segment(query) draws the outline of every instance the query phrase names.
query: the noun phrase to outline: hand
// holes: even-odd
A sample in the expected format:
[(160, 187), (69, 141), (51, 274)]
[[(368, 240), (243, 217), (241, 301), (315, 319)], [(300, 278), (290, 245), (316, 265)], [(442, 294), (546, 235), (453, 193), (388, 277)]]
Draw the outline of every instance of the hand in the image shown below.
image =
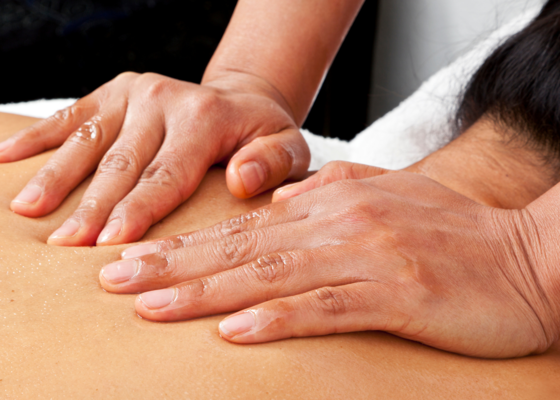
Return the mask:
[(233, 194), (242, 198), (250, 197), (277, 185), (288, 178), (299, 178), (306, 173), (310, 157), (308, 148), (282, 96), (263, 80), (244, 74), (230, 74), (202, 85), (188, 83), (153, 74), (124, 73), (68, 108), (20, 132), (0, 146), (0, 162), (17, 161), (61, 145), (48, 162), (27, 185), (11, 204), (12, 210), (24, 216), (39, 217), (54, 211), (70, 192), (97, 168), (93, 180), (74, 213), (49, 239), (49, 243), (60, 245), (83, 245), (128, 243), (141, 238), (148, 228), (172, 211), (192, 194), (211, 165), (228, 161), (227, 184)]
[(405, 172), (391, 173), (371, 169), (376, 178), (338, 181), (200, 231), (133, 247), (123, 252), (123, 260), (105, 267), (99, 276), (105, 290), (117, 293), (147, 292), (136, 299), (136, 311), (144, 318), (156, 321), (173, 321), (232, 311), (243, 310), (221, 321), (220, 331), (225, 339), (238, 343), (256, 343), (288, 338), (367, 330), (382, 330), (445, 350), (478, 357), (512, 357), (542, 352), (558, 339), (560, 315), (556, 271), (540, 264), (546, 244), (538, 241), (540, 233), (529, 210), (501, 210), (478, 204), (424, 176)]

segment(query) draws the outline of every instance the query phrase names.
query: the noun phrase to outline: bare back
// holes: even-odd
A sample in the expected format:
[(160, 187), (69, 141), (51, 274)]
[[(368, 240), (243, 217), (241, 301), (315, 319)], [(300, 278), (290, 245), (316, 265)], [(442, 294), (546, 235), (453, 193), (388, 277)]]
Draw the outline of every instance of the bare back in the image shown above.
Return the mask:
[[(216, 399), (288, 398), (323, 399), (346, 398), (350, 399), (395, 398), (401, 399), (474, 398), (552, 398), (560, 392), (560, 346), (556, 346), (543, 355), (521, 359), (496, 361), (473, 359), (443, 352), (382, 333), (372, 332), (290, 340), (258, 345), (233, 345), (218, 337), (217, 325), (222, 317), (217, 316), (175, 323), (154, 323), (140, 319), (133, 310), (134, 296), (109, 294), (102, 290), (98, 282), (99, 269), (105, 264), (115, 260), (124, 247), (84, 248), (63, 248), (45, 245), (46, 239), (71, 213), (77, 204), (88, 182), (73, 192), (60, 208), (44, 218), (30, 219), (11, 213), (9, 202), (50, 156), (50, 152), (25, 161), (0, 165), (0, 398), (13, 399), (48, 398), (157, 398)], [(216, 169), (210, 172), (195, 195), (175, 212), (149, 231), (146, 239), (195, 230), (267, 203), (269, 195), (246, 201), (234, 199), (226, 189), (222, 170)], [(0, 140), (35, 121), (31, 118), (0, 114)]]

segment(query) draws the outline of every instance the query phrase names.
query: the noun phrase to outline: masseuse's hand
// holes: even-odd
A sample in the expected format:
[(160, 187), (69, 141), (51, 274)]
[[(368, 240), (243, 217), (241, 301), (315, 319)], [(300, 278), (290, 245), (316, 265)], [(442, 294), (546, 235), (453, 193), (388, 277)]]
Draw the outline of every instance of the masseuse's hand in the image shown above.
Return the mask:
[[(338, 164), (341, 174), (376, 175), (367, 179), (338, 181), (200, 231), (130, 248), (123, 253), (124, 260), (105, 267), (101, 273), (101, 283), (106, 290), (118, 293), (145, 292), (136, 299), (136, 311), (144, 318), (156, 321), (174, 321), (233, 311), (242, 310), (220, 322), (220, 333), (228, 340), (239, 343), (256, 343), (288, 338), (367, 330), (383, 330), (445, 350), (481, 357), (512, 357), (545, 351), (558, 338), (560, 317), (556, 262), (537, 266), (535, 260), (547, 261), (546, 242), (539, 242), (540, 233), (530, 210), (501, 210), (478, 204), (422, 175), (404, 172), (386, 174), (383, 170), (359, 166), (349, 169)], [(332, 167), (328, 174), (319, 174), (300, 185), (318, 186), (317, 179), (334, 175)]]
[(364, 0), (350, 0), (331, 2), (320, 0), (264, 2), (260, 0), (239, 0), (223, 37), (204, 73), (201, 86), (150, 74), (124, 74), (80, 101), (74, 106), (20, 133), (0, 146), (0, 162), (19, 160), (63, 144), (45, 167), (28, 184), (10, 206), (16, 212), (33, 218), (53, 211), (81, 181), (97, 168), (96, 176), (74, 214), (48, 239), (51, 244), (64, 245), (119, 244), (134, 241), (142, 237), (146, 230), (190, 196), (209, 167), (215, 163), (228, 161), (227, 184), (234, 196), (248, 197), (280, 184), (284, 179), (303, 177), (309, 162), (309, 150), (297, 128), (302, 125), (327, 71)]
[(263, 80), (249, 75), (232, 73), (201, 86), (153, 74), (124, 73), (68, 108), (20, 132), (0, 146), (0, 162), (18, 161), (55, 147), (62, 146), (13, 201), (10, 208), (21, 215), (37, 217), (50, 213), (90, 174), (98, 169), (76, 210), (48, 241), (58, 245), (84, 245), (128, 243), (141, 238), (148, 228), (172, 211), (192, 194), (211, 165), (228, 161), (227, 183), (231, 193), (242, 198), (249, 197), (277, 185), (287, 178), (298, 178), (308, 170), (309, 152), (288, 107), (277, 92)]

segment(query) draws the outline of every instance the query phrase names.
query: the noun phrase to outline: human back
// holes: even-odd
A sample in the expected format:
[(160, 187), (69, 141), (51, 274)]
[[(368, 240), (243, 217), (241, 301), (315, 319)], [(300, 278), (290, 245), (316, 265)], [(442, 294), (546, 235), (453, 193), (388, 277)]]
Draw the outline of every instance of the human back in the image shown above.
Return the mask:
[[(45, 162), (51, 152), (24, 161), (0, 165), (0, 335), (0, 397), (10, 399), (51, 398), (153, 398), (157, 396), (199, 399), (249, 398), (400, 398), (552, 398), (560, 389), (557, 380), (560, 369), (560, 347), (556, 345), (543, 355), (512, 360), (493, 361), (464, 357), (444, 352), (383, 333), (371, 332), (289, 340), (257, 345), (235, 345), (220, 339), (217, 328), (222, 315), (174, 323), (155, 323), (140, 319), (133, 311), (134, 296), (108, 294), (100, 288), (98, 274), (102, 266), (117, 259), (122, 247), (65, 248), (45, 245), (47, 237), (72, 211), (88, 183), (81, 185), (59, 209), (45, 217), (37, 219), (21, 217), (9, 211), (9, 202), (25, 183)], [(237, 200), (226, 189), (222, 170), (211, 171), (194, 197), (166, 219), (152, 228), (145, 238), (155, 238), (201, 228), (267, 203), (268, 195), (249, 200)], [(0, 139), (33, 122), (30, 118), (2, 114), (0, 118)]]

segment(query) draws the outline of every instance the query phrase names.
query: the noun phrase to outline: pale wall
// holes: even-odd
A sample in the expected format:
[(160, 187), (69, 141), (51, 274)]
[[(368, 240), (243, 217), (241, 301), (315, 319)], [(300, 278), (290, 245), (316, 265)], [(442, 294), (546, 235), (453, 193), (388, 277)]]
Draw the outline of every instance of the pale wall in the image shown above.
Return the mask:
[(371, 92), (369, 117), (371, 122), (396, 106), (409, 95), (426, 79), (466, 50), (475, 42), (529, 7), (544, 4), (545, 0), (381, 0), (377, 40), (375, 53), (373, 85)]

